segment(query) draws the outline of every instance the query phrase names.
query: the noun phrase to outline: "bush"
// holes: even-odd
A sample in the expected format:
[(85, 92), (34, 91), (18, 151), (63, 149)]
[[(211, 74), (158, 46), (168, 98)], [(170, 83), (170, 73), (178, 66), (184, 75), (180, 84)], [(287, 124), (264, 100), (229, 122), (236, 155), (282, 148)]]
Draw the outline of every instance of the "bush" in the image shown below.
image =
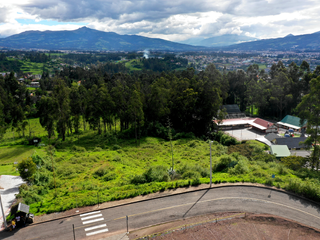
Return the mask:
[(222, 145), (227, 146), (239, 144), (239, 142), (234, 138), (226, 134), (223, 134), (221, 137), (220, 142)]
[(105, 166), (102, 166), (94, 172), (94, 175), (97, 177), (102, 177), (103, 176), (108, 172)]
[(132, 178), (131, 183), (135, 184), (139, 184), (151, 182), (165, 182), (170, 181), (170, 177), (168, 172), (167, 167), (159, 165), (157, 166), (153, 166), (151, 167), (145, 172), (141, 175), (137, 175)]
[(229, 167), (234, 167), (237, 163), (236, 159), (233, 157), (229, 155), (225, 155), (221, 157), (220, 158), (220, 159), (218, 163), (214, 165), (214, 170), (219, 172), (220, 171), (221, 171)]
[(266, 179), (265, 181), (265, 185), (269, 186), (273, 186), (273, 180), (271, 179)]
[(291, 156), (287, 157), (281, 158), (281, 162), (286, 166), (291, 169), (296, 171), (297, 170), (301, 169), (306, 163), (307, 159), (299, 156)]
[(189, 170), (182, 174), (182, 178), (185, 179), (199, 179), (201, 177), (199, 173), (198, 172)]
[(121, 146), (115, 144), (114, 146), (113, 144), (112, 150), (115, 150), (113, 151), (121, 149)]
[(112, 172), (110, 172), (106, 174), (103, 178), (103, 180), (108, 181), (110, 181), (116, 179), (117, 177), (116, 173)]
[(86, 152), (86, 148), (84, 147), (74, 145), (74, 146), (71, 147), (71, 150), (77, 152)]
[(103, 150), (102, 149), (101, 147), (95, 147), (93, 151), (95, 152), (99, 152)]
[(242, 159), (240, 160), (239, 160), (237, 164), (236, 164), (234, 168), (229, 169), (229, 172), (232, 174), (244, 174), (248, 172), (249, 171), (248, 162), (247, 160)]
[(23, 161), (19, 163), (17, 168), (18, 168), (19, 173), (21, 177), (24, 181), (32, 182), (33, 180), (33, 176), (36, 171), (37, 168), (35, 163), (33, 161), (31, 157), (21, 160)]

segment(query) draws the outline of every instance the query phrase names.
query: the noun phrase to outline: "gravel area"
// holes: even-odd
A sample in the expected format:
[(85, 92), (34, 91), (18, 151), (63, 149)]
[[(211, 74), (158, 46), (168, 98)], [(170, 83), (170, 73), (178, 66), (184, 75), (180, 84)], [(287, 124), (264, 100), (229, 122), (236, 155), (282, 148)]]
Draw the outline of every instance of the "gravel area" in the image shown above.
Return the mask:
[[(3, 208), (6, 216), (7, 214), (8, 216), (11, 207), (15, 201), (16, 200), (15, 195), (19, 193), (19, 186), (24, 183), (20, 176), (2, 175), (0, 177), (0, 185), (3, 189), (0, 189), (0, 193), (2, 201)], [(4, 229), (3, 218), (1, 210), (0, 213), (0, 227), (1, 227), (0, 231)]]

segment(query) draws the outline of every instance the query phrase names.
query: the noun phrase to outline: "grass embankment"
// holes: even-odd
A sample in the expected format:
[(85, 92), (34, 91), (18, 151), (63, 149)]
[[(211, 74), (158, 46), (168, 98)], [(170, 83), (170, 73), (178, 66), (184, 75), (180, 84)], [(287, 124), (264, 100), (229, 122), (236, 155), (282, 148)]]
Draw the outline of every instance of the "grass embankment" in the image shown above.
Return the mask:
[(129, 68), (131, 72), (132, 71), (139, 71), (143, 69), (143, 64), (139, 59), (135, 59), (133, 60), (128, 61), (125, 63), (125, 67)]
[[(77, 207), (97, 204), (99, 195), (99, 202), (103, 202), (132, 197), (179, 187), (186, 187), (203, 183), (209, 183), (210, 152), (208, 142), (197, 139), (179, 139), (172, 142), (174, 153), (174, 174), (169, 174), (172, 162), (170, 142), (159, 138), (150, 137), (142, 138), (140, 146), (136, 147), (135, 139), (121, 139), (119, 133), (98, 136), (91, 130), (78, 135), (70, 135), (63, 144), (60, 140), (53, 140), (56, 150), (51, 159), (51, 154), (45, 155), (46, 146), (40, 148), (17, 145), (12, 146), (12, 148), (20, 149), (22, 153), (14, 156), (14, 151), (7, 150), (1, 159), (1, 163), (19, 161), (33, 151), (42, 156), (42, 160), (34, 155), (34, 160), (39, 167), (34, 175), (33, 184), (21, 187), (20, 197), (31, 206), (30, 211), (38, 215), (51, 212), (62, 211)], [(305, 169), (295, 171), (286, 167), (283, 163), (279, 162), (272, 156), (264, 152), (266, 148), (263, 144), (253, 141), (249, 141), (245, 144), (227, 147), (215, 142), (212, 147), (214, 172), (213, 173), (213, 183), (217, 184), (225, 182), (250, 182), (271, 185), (290, 190), (315, 200), (320, 200), (320, 193), (319, 174)], [(1, 171), (9, 173), (13, 171), (13, 164), (2, 166)], [(52, 162), (54, 166), (55, 182), (53, 173)]]

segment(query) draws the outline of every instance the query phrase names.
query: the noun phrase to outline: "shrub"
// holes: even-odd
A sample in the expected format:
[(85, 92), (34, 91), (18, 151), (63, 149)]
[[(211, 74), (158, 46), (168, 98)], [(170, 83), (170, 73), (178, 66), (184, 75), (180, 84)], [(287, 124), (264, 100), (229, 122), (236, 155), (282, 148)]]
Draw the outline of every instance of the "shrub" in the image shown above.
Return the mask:
[(280, 175), (284, 175), (288, 173), (288, 172), (287, 168), (280, 163), (278, 166), (278, 171)]
[(94, 174), (95, 176), (100, 177), (104, 176), (107, 172), (107, 170), (105, 166), (102, 166), (94, 172)]
[(233, 157), (229, 155), (225, 155), (221, 157), (220, 158), (219, 163), (215, 164), (214, 169), (216, 171), (221, 171), (229, 167), (234, 167), (237, 163), (236, 159)]
[(36, 165), (33, 161), (31, 157), (21, 160), (23, 161), (19, 163), (17, 168), (18, 168), (19, 173), (21, 177), (24, 181), (32, 182), (33, 180), (33, 176), (36, 171)]
[(142, 184), (147, 182), (146, 178), (145, 178), (144, 174), (140, 174), (142, 175), (138, 175), (134, 176), (132, 180), (131, 179), (131, 183), (136, 185), (138, 184)]
[(170, 180), (167, 167), (165, 166), (157, 165), (159, 166), (154, 166), (149, 168), (144, 174), (145, 178), (146, 178), (147, 182), (166, 182)]
[(74, 145), (74, 146), (71, 147), (71, 150), (75, 152), (86, 152), (86, 148), (84, 147)]
[(113, 144), (112, 150), (115, 150), (113, 151), (121, 149), (121, 146), (115, 144), (114, 146)]
[(141, 175), (137, 175), (132, 178), (131, 183), (136, 184), (140, 184), (150, 182), (165, 182), (170, 181), (169, 173), (168, 172), (167, 167), (159, 165), (157, 166), (153, 166), (151, 167), (145, 172)]
[(284, 165), (293, 170), (298, 170), (302, 168), (306, 163), (307, 159), (299, 156), (288, 156), (290, 157), (285, 157), (281, 159), (281, 163), (282, 161)]
[(249, 171), (248, 162), (247, 160), (241, 159), (235, 166), (234, 168), (230, 169), (229, 170), (230, 173), (235, 174), (243, 174), (248, 172)]
[(108, 181), (110, 181), (116, 179), (117, 177), (116, 173), (112, 172), (110, 172), (106, 174), (103, 178), (103, 180)]
[(266, 179), (265, 181), (265, 185), (269, 186), (273, 186), (273, 180), (271, 179)]
[(227, 146), (239, 144), (239, 142), (234, 138), (226, 134), (223, 134), (221, 137), (220, 142), (222, 145)]
[(95, 152), (99, 152), (103, 150), (102, 149), (101, 147), (95, 147), (93, 151)]
[(199, 179), (201, 177), (199, 173), (195, 171), (191, 171), (189, 170), (182, 174), (182, 178), (185, 179)]

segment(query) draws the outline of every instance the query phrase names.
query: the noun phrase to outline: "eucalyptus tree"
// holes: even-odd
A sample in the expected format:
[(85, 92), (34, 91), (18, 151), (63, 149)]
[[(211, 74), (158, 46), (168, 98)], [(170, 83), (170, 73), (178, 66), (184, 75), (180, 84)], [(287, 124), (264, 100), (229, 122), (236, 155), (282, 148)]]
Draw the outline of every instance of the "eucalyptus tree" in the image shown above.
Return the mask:
[(304, 96), (303, 97), (297, 108), (298, 114), (301, 119), (301, 123), (302, 125), (306, 119), (307, 121), (307, 127), (306, 132), (309, 136), (304, 143), (308, 146), (313, 146), (313, 150), (311, 156), (311, 166), (314, 171), (314, 169), (318, 170), (320, 163), (320, 76), (311, 80), (310, 85), (310, 93)]

